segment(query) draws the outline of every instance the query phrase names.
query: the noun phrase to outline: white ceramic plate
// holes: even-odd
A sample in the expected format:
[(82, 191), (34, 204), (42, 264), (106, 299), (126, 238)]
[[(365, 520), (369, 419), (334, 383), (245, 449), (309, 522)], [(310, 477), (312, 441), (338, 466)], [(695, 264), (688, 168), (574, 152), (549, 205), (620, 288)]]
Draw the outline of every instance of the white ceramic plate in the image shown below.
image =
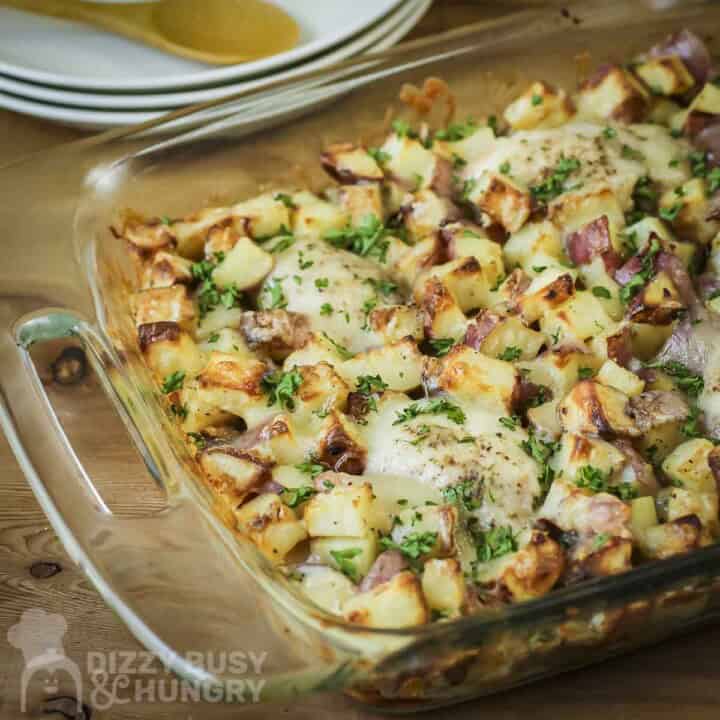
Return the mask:
[[(133, 110), (170, 109), (216, 99), (230, 94), (260, 86), (266, 79), (261, 78), (213, 87), (180, 92), (132, 94), (127, 93), (115, 94), (67, 91), (0, 75), (0, 92), (7, 92), (20, 97), (43, 102), (86, 109), (113, 110)], [(338, 62), (364, 51), (410, 18), (416, 10), (415, 0), (402, 0), (402, 4), (389, 15), (347, 42), (332, 50), (307, 62), (273, 73), (273, 79), (285, 79)]]
[[(116, 112), (82, 109), (41, 103), (5, 93), (0, 93), (0, 107), (17, 112), (57, 122), (61, 124), (86, 130), (105, 130), (145, 122), (162, 116), (164, 112)], [(407, 0), (412, 9), (405, 19), (380, 40), (366, 50), (369, 52), (385, 50), (398, 42), (419, 22), (431, 4), (432, 0)], [(214, 108), (202, 113), (198, 113), (186, 118), (181, 118), (171, 124), (173, 131), (192, 127), (213, 118), (219, 118), (234, 112), (227, 108)], [(280, 113), (280, 109), (269, 103), (263, 114), (253, 114), (253, 120), (268, 119)], [(240, 100), (237, 107), (241, 107), (244, 101)], [(308, 103), (307, 108), (315, 106)], [(223, 94), (229, 94), (225, 88)]]
[(295, 17), (301, 28), (301, 37), (298, 45), (290, 51), (260, 60), (232, 66), (214, 67), (180, 58), (106, 32), (95, 30), (84, 25), (34, 15), (0, 7), (0, 73), (37, 83), (87, 90), (124, 91), (150, 91), (180, 89), (223, 83), (263, 73), (298, 62), (329, 49), (373, 24), (395, 8), (403, 0), (272, 0)]

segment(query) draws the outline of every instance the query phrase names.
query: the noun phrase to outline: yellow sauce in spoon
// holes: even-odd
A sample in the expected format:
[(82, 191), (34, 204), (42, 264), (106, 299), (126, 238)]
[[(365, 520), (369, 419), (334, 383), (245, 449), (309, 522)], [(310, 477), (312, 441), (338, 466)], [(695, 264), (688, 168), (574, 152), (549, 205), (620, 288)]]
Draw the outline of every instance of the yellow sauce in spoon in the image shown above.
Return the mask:
[(288, 50), (296, 45), (299, 35), (297, 23), (282, 9), (264, 0), (164, 0), (154, 4), (151, 19), (158, 32), (174, 43), (200, 51), (245, 58), (251, 60), (269, 56)]
[(266, 0), (161, 0), (154, 2), (124, 3), (120, 2), (102, 3), (80, 0), (0, 0), (0, 5), (54, 17), (88, 23), (178, 55), (214, 64), (230, 64), (251, 61), (286, 51), (297, 44), (300, 32), (298, 25), (286, 12)]

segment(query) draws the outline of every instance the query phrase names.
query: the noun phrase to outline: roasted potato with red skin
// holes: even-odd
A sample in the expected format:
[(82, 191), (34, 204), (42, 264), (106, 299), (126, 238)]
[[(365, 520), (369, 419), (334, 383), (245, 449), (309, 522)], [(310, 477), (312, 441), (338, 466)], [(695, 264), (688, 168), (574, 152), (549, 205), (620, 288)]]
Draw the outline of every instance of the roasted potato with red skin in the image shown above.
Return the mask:
[(384, 179), (384, 173), (374, 158), (369, 154), (365, 148), (348, 143), (343, 143), (330, 146), (321, 156), (321, 164), (328, 174), (342, 184), (349, 185), (371, 182), (378, 182)]
[(649, 107), (649, 95), (640, 82), (628, 71), (617, 65), (603, 65), (582, 84), (577, 100), (577, 107), (580, 115), (611, 119), (623, 122), (630, 123), (642, 121)]

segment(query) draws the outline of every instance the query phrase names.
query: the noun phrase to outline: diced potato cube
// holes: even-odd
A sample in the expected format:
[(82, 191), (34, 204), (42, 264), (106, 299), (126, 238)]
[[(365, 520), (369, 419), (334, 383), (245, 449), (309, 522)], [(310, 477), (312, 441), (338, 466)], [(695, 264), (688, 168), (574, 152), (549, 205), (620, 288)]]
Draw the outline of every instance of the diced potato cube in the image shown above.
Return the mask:
[(710, 210), (705, 181), (701, 178), (693, 178), (677, 188), (665, 192), (660, 198), (659, 203), (660, 211), (668, 214), (674, 229), (680, 237), (691, 242), (695, 242), (708, 245), (720, 230), (720, 224), (717, 220), (710, 217)]
[(395, 628), (412, 627), (426, 623), (429, 617), (420, 582), (412, 572), (405, 571), (395, 575), (392, 579), (375, 587), (370, 591), (358, 594), (346, 601), (343, 607), (343, 615), (350, 622), (369, 627), (382, 628)]
[(398, 239), (391, 239), (388, 254), (388, 261), (393, 279), (406, 290), (414, 285), (417, 278), (425, 269), (436, 263), (441, 256), (441, 244), (437, 233), (423, 239), (411, 246), (407, 245)]
[(136, 293), (131, 297), (135, 313), (136, 326), (164, 322), (175, 322), (184, 330), (193, 330), (195, 323), (195, 309), (184, 285), (174, 285), (170, 287), (162, 287), (143, 290)]
[(329, 231), (342, 229), (348, 223), (348, 215), (339, 207), (321, 199), (309, 192), (304, 191), (293, 194), (292, 199), (297, 208), (293, 216), (292, 230), (296, 237), (311, 239), (322, 239)]
[(356, 588), (350, 579), (330, 567), (305, 565), (303, 571), (301, 586), (303, 594), (321, 608), (331, 613), (340, 614), (344, 603), (356, 594)]
[(252, 353), (246, 344), (244, 336), (239, 331), (226, 327), (207, 337), (206, 341), (200, 345), (200, 349), (205, 353), (209, 353), (213, 351), (234, 355), (240, 358), (245, 358), (252, 357)]
[(562, 430), (558, 417), (557, 409), (560, 401), (556, 399), (528, 409), (527, 415), (530, 425), (534, 430), (536, 434), (545, 439), (554, 440), (560, 437)]
[(226, 308), (220, 305), (207, 313), (199, 322), (196, 334), (198, 340), (207, 340), (207, 338), (225, 328), (239, 328), (243, 313), (242, 309), (238, 307)]
[(616, 388), (630, 397), (636, 396), (643, 392), (645, 384), (643, 380), (633, 373), (622, 367), (612, 360), (606, 360), (599, 370), (596, 378), (599, 383)]
[(387, 173), (419, 190), (430, 186), (434, 177), (437, 163), (441, 158), (436, 157), (432, 151), (424, 147), (418, 140), (392, 133), (380, 149), (389, 155), (389, 159), (385, 163), (385, 169)]
[(617, 390), (586, 379), (577, 384), (560, 404), (559, 411), (561, 425), (565, 431), (582, 434), (612, 433), (634, 437), (642, 434), (627, 411), (629, 397)]
[(432, 276), (423, 281), (422, 287), (417, 291), (418, 303), (425, 315), (425, 331), (427, 336), (431, 338), (438, 338), (459, 337), (464, 335), (467, 323), (467, 319), (455, 297), (446, 285), (439, 279)]
[(631, 524), (633, 536), (637, 537), (648, 528), (658, 523), (654, 497), (650, 496), (636, 498), (631, 501)]
[(649, 94), (630, 72), (619, 66), (607, 65), (602, 67), (583, 84), (576, 101), (579, 115), (587, 117), (618, 120), (624, 122), (638, 122), (642, 120), (649, 103)]
[(635, 540), (640, 549), (647, 558), (661, 559), (688, 552), (700, 546), (702, 531), (701, 523), (696, 516), (692, 515), (673, 521), (648, 527)]
[(544, 82), (534, 82), (525, 92), (505, 109), (504, 116), (507, 123), (515, 130), (527, 130), (537, 128), (552, 128), (563, 124), (569, 120), (574, 113), (574, 106), (564, 90), (555, 88)]
[(498, 358), (510, 348), (517, 348), (520, 352), (518, 357), (522, 360), (530, 360), (536, 357), (539, 350), (547, 341), (546, 335), (525, 326), (520, 317), (516, 315), (502, 316), (489, 310), (482, 312), (475, 321), (469, 325), (465, 338), (465, 344), (470, 346), (488, 356)]
[(247, 237), (241, 237), (232, 249), (226, 255), (222, 262), (218, 264), (213, 272), (213, 279), (218, 286), (222, 288), (233, 286), (240, 290), (245, 290), (259, 285), (266, 276), (272, 270), (274, 263), (273, 256), (263, 250)]
[(599, 438), (587, 437), (579, 434), (565, 433), (562, 437), (560, 449), (552, 458), (552, 465), (559, 473), (560, 469), (564, 479), (574, 482), (582, 467), (591, 466), (598, 469), (605, 475), (611, 475), (620, 470), (626, 461), (624, 454), (612, 444)]
[(153, 369), (157, 377), (161, 382), (168, 376), (178, 372), (183, 372), (188, 376), (198, 372), (204, 364), (205, 360), (199, 348), (190, 335), (180, 329), (179, 325), (173, 322), (161, 322), (141, 325), (138, 329), (139, 345), (148, 365)]
[(182, 284), (190, 282), (192, 278), (190, 261), (176, 254), (160, 250), (154, 254), (144, 270), (142, 285), (143, 289), (149, 288), (170, 287), (176, 284)]
[(470, 184), (466, 199), (487, 214), (507, 231), (513, 233), (518, 231), (529, 218), (531, 210), (531, 198), (528, 191), (504, 175), (486, 171), (480, 178), (468, 180)]
[(355, 583), (367, 574), (378, 553), (377, 539), (374, 532), (370, 532), (364, 537), (359, 538), (339, 537), (326, 537), (313, 539), (310, 544), (310, 551), (312, 556), (316, 556), (320, 562), (341, 571)]
[(372, 492), (369, 484), (348, 487), (336, 487), (326, 492), (316, 494), (309, 500), (305, 509), (304, 519), (308, 534), (312, 537), (350, 537), (357, 538), (366, 537), (368, 530), (368, 522), (371, 510)]
[(504, 247), (504, 253), (509, 265), (520, 265), (526, 272), (536, 274), (543, 271), (536, 269), (545, 266), (557, 266), (564, 257), (562, 239), (559, 230), (549, 221), (527, 223), (522, 229), (511, 235)]
[(709, 464), (709, 458), (714, 446), (711, 441), (703, 438), (697, 438), (686, 441), (674, 449), (663, 461), (662, 468), (666, 475), (681, 487), (699, 492), (716, 492), (716, 482)]
[(653, 93), (667, 96), (683, 94), (694, 86), (695, 80), (680, 57), (676, 55), (663, 56), (650, 58), (635, 67), (634, 71)]
[(600, 366), (600, 361), (592, 355), (567, 347), (561, 347), (545, 352), (534, 360), (517, 363), (518, 367), (527, 372), (527, 380), (538, 385), (549, 387), (555, 398), (562, 398), (577, 383), (581, 368), (588, 368), (594, 371)]
[(494, 410), (504, 415), (510, 414), (520, 381), (519, 373), (511, 363), (491, 358), (464, 345), (456, 345), (442, 360), (441, 371), (437, 379), (438, 387), (456, 397), (466, 399), (471, 402), (480, 404), (490, 410)]
[(455, 529), (457, 524), (458, 512), (456, 507), (451, 505), (411, 507), (402, 510), (398, 515), (398, 520), (392, 528), (391, 537), (394, 542), (400, 544), (407, 538), (414, 535), (434, 534), (436, 538), (431, 550), (424, 557), (445, 557), (454, 554), (455, 548)]
[(678, 129), (683, 128), (686, 134), (693, 136), (700, 132), (703, 128), (715, 121), (713, 116), (720, 115), (720, 89), (712, 81), (705, 84), (700, 93), (695, 97), (687, 110), (680, 113), (677, 119), (673, 120), (672, 127)]
[(348, 143), (342, 143), (330, 146), (322, 155), (321, 160), (323, 167), (330, 175), (343, 184), (352, 185), (363, 182), (381, 181), (383, 177), (382, 170), (373, 157), (369, 154), (365, 148)]
[(359, 227), (368, 216), (374, 216), (380, 218), (384, 216), (382, 197), (379, 184), (347, 185), (340, 193), (340, 206), (349, 217), (350, 224)]
[(517, 301), (517, 306), (524, 322), (529, 325), (543, 317), (553, 308), (560, 306), (575, 293), (575, 282), (573, 272), (564, 269), (549, 267), (533, 279), (531, 283), (522, 293)]
[(389, 344), (398, 342), (410, 336), (416, 340), (421, 340), (424, 334), (423, 315), (417, 307), (406, 305), (392, 305), (379, 307), (370, 312), (368, 316), (368, 325), (378, 339), (380, 344)]
[(578, 291), (562, 305), (551, 307), (540, 320), (540, 328), (546, 335), (556, 338), (558, 342), (572, 340), (587, 342), (591, 340), (599, 333), (613, 326), (614, 322), (607, 314), (600, 300), (589, 291)]
[(668, 273), (661, 271), (656, 274), (632, 300), (628, 307), (627, 318), (634, 322), (655, 325), (666, 325), (672, 323), (686, 308), (679, 291)]
[(270, 494), (264, 494), (258, 496), (235, 511), (238, 529), (242, 533), (248, 535), (268, 559), (272, 562), (278, 564), (284, 561), (286, 556), (296, 545), (308, 536), (302, 522), (298, 520), (293, 510), (282, 503), (278, 495)]
[(473, 133), (464, 139), (450, 142), (438, 141), (434, 142), (434, 150), (450, 160), (455, 155), (468, 163), (483, 157), (492, 149), (496, 142), (495, 134), (492, 128), (486, 126), (479, 128)]
[(422, 590), (428, 605), (431, 609), (445, 613), (454, 614), (460, 613), (465, 601), (465, 581), (460, 563), (454, 558), (447, 559), (430, 559), (425, 563), (422, 578)]
[[(227, 501), (232, 507), (237, 507), (250, 491), (258, 487), (269, 475), (270, 463), (260, 458), (257, 454), (238, 451), (231, 447), (218, 446), (209, 448), (201, 452), (198, 457), (199, 462), (208, 483), (218, 495)], [(252, 512), (254, 508), (264, 506), (259, 502), (245, 512)]]
[(422, 190), (414, 194), (411, 202), (403, 206), (404, 223), (412, 238), (420, 239), (438, 230), (456, 210), (449, 200), (438, 195), (430, 190)]
[(370, 375), (379, 375), (390, 390), (407, 391), (418, 387), (422, 384), (423, 356), (419, 351), (414, 340), (408, 338), (390, 345), (386, 345), (357, 354), (352, 358), (342, 363), (338, 368), (338, 372), (345, 378), (354, 385), (358, 377)]
[(632, 354), (644, 361), (648, 361), (656, 356), (660, 349), (672, 333), (673, 325), (654, 325), (639, 323), (632, 323), (631, 328), (631, 332)]

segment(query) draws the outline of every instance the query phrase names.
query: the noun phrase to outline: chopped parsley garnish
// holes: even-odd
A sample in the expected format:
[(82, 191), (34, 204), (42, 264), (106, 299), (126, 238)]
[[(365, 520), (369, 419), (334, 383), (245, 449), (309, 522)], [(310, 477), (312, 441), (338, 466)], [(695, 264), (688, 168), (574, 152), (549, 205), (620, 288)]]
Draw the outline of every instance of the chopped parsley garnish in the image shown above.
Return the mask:
[(542, 385), (537, 385), (537, 391), (526, 403), (526, 407), (529, 408), (537, 407), (542, 405), (550, 399), (551, 395), (550, 389), (546, 386)]
[(302, 270), (308, 269), (314, 265), (314, 260), (306, 260), (303, 255), (303, 251), (299, 251), (298, 261), (299, 269)]
[(520, 422), (520, 418), (516, 415), (508, 417), (500, 417), (499, 422), (501, 425), (509, 430), (516, 430)]
[(310, 456), (308, 459), (301, 463), (295, 465), (295, 468), (302, 473), (310, 475), (312, 479), (313, 479), (326, 470), (325, 466), (319, 463), (314, 456)]
[(274, 196), (274, 200), (281, 202), (286, 207), (291, 210), (297, 209), (297, 206), (294, 202), (291, 196), (285, 193), (276, 193)]
[(499, 167), (499, 172), (502, 174), (507, 175), (509, 174), (511, 170), (511, 166), (510, 162), (506, 161), (504, 161)]
[(621, 155), (624, 159), (628, 159), (638, 161), (644, 160), (644, 154), (638, 150), (624, 143), (621, 148)]
[(466, 202), (470, 200), (470, 196), (477, 187), (477, 180), (473, 178), (469, 178), (464, 181), (462, 186), (461, 193), (461, 198)]
[(660, 208), (659, 213), (658, 212), (660, 218), (669, 222), (674, 222), (677, 218), (685, 203), (677, 202), (672, 205), (673, 206)]
[(272, 239), (265, 248), (269, 252), (274, 254), (282, 252), (291, 247), (295, 242), (295, 237), (287, 228), (283, 227), (281, 234)]
[(612, 297), (611, 292), (606, 288), (602, 286), (594, 286), (592, 289), (592, 293), (595, 297), (607, 299), (611, 299)]
[(439, 357), (447, 355), (456, 342), (454, 338), (436, 338), (428, 340), (427, 344), (431, 349), (434, 356)]
[(314, 282), (316, 288), (321, 291), (329, 287), (329, 282), (328, 278), (324, 277), (325, 278), (317, 278)]
[(477, 122), (473, 119), (469, 119), (464, 123), (451, 123), (446, 129), (435, 132), (435, 139), (453, 142), (462, 140), (474, 134), (478, 128)]
[(207, 442), (205, 437), (200, 433), (194, 432), (190, 432), (186, 434), (194, 443), (198, 449), (202, 449), (206, 446)]
[(200, 319), (204, 318), (208, 313), (220, 305), (230, 308), (239, 303), (242, 297), (240, 292), (234, 284), (223, 290), (219, 289), (211, 277), (216, 266), (224, 260), (225, 255), (222, 251), (214, 254), (214, 260), (206, 259), (192, 264), (190, 270), (194, 279), (200, 282), (197, 295), (198, 308)]
[(281, 282), (278, 278), (272, 281), (272, 282), (265, 286), (264, 292), (269, 294), (270, 302), (269, 300), (269, 309), (284, 309), (288, 304), (283, 291)]
[(336, 247), (344, 249), (364, 257), (374, 258), (381, 262), (385, 262), (389, 245), (389, 241), (384, 237), (388, 232), (378, 217), (373, 214), (367, 214), (359, 225), (353, 227), (349, 225), (341, 230), (331, 230), (325, 234), (325, 240)]
[(457, 154), (452, 152), (451, 157), (452, 165), (454, 169), (461, 169), (467, 165), (467, 161)]
[(508, 346), (497, 356), (499, 360), (507, 361), (512, 362), (520, 358), (522, 354), (521, 348), (514, 346)]
[(177, 371), (165, 377), (162, 386), (162, 391), (165, 395), (179, 390), (182, 388), (185, 377), (185, 371)]
[(535, 200), (542, 204), (546, 204), (563, 193), (567, 189), (565, 184), (571, 174), (580, 168), (580, 162), (577, 158), (561, 156), (553, 172), (542, 182), (536, 185), (530, 186), (530, 191)]
[(532, 268), (533, 272), (540, 273), (547, 269), (547, 266), (532, 266)]
[(283, 501), (289, 508), (294, 508), (311, 498), (317, 491), (311, 485), (307, 485), (296, 488), (284, 488), (282, 491)]
[(363, 552), (360, 548), (354, 548), (348, 548), (341, 550), (330, 550), (330, 554), (340, 571), (351, 580), (356, 583), (360, 580), (360, 575), (352, 559), (358, 556)]
[(372, 157), (379, 166), (383, 165), (391, 159), (390, 154), (386, 152), (379, 148), (372, 147), (367, 149), (367, 153)]
[(181, 405), (173, 404), (170, 407), (171, 413), (181, 419), (187, 418), (189, 410), (186, 404)]
[(497, 117), (494, 115), (490, 115), (487, 120), (487, 126), (492, 130), (494, 135), (498, 137), (499, 131)]
[(219, 332), (213, 332), (208, 338), (207, 342), (210, 343), (215, 343), (220, 339), (220, 335)]
[(606, 533), (600, 533), (596, 535), (593, 541), (593, 550), (596, 551), (600, 549), (605, 546), (610, 539), (610, 536)]
[(628, 304), (632, 299), (651, 278), (654, 272), (654, 259), (661, 249), (657, 239), (653, 238), (649, 248), (642, 259), (641, 270), (634, 275), (621, 289), (619, 294), (621, 300), (624, 304)]
[(454, 424), (462, 424), (466, 421), (466, 416), (463, 410), (458, 406), (444, 398), (440, 398), (422, 402), (415, 402), (396, 414), (396, 418), (392, 425), (397, 425), (415, 418), (422, 415), (446, 415)]
[(334, 311), (333, 306), (329, 303), (322, 303), (320, 310), (320, 316), (328, 316), (332, 315)]
[(617, 135), (617, 131), (613, 128), (608, 126), (603, 129), (603, 136), (607, 139), (612, 139), (616, 137)]
[(327, 333), (323, 332), (322, 334), (325, 339), (329, 342), (338, 354), (342, 360), (347, 360), (353, 358), (354, 354), (346, 348), (331, 338)]
[(521, 443), (522, 449), (540, 465), (541, 470), (539, 480), (540, 486), (544, 496), (550, 488), (555, 476), (554, 470), (549, 466), (549, 460), (559, 447), (559, 442), (544, 441), (537, 437), (531, 427), (529, 434), (529, 438)]
[(480, 502), (476, 494), (476, 485), (471, 479), (466, 479), (454, 485), (445, 487), (442, 491), (443, 496), (446, 501), (468, 511), (474, 510), (480, 507)]
[(167, 216), (161, 216), (160, 220), (162, 224), (168, 226), (172, 224), (172, 220)]
[(699, 423), (700, 410), (694, 405), (690, 410), (689, 414), (685, 421), (681, 427), (681, 431), (684, 436), (691, 439), (701, 437), (703, 433)]
[(589, 490), (593, 493), (608, 493), (614, 495), (624, 501), (628, 501), (637, 497), (638, 493), (636, 488), (628, 483), (622, 482), (616, 485), (609, 484), (609, 474), (603, 473), (600, 469), (590, 465), (586, 465), (579, 468), (575, 479), (575, 483), (578, 487)]
[(363, 395), (370, 395), (377, 392), (378, 393), (383, 392), (388, 388), (388, 384), (384, 382), (380, 375), (366, 375), (362, 376), (358, 376), (356, 390)]
[(537, 106), (541, 104), (542, 104), (543, 100), (542, 96), (537, 94), (533, 94), (531, 100), (532, 107), (533, 106)]
[(291, 371), (287, 372), (280, 370), (270, 373), (263, 377), (261, 384), (262, 389), (268, 396), (268, 406), (271, 406), (277, 402), (281, 407), (291, 411), (295, 408), (294, 396), (301, 385), (303, 380), (301, 373), (296, 368)]
[(487, 562), (513, 552), (517, 551), (518, 547), (516, 538), (510, 526), (498, 526), (486, 531), (473, 533), (476, 546), (477, 558), (477, 562)]
[(592, 378), (595, 374), (595, 370), (591, 368), (587, 367), (580, 367), (578, 370), (578, 380), (586, 380)]
[(701, 394), (704, 388), (704, 381), (702, 376), (694, 373), (685, 365), (677, 361), (667, 361), (648, 364), (646, 367), (661, 370), (670, 376), (678, 387), (687, 393), (690, 398), (697, 398)]
[(422, 556), (429, 553), (434, 549), (438, 536), (438, 532), (415, 532), (408, 535), (398, 544), (389, 537), (381, 537), (380, 544), (384, 550), (391, 549), (396, 549), (412, 560), (416, 560)]
[(378, 280), (371, 278), (365, 278), (364, 283), (371, 285), (376, 291), (378, 293), (386, 297), (390, 296), (398, 290), (398, 285), (395, 283), (384, 279)]
[(400, 119), (395, 119), (392, 123), (391, 127), (398, 137), (408, 137), (412, 138), (417, 136), (417, 133), (414, 132), (409, 124), (405, 121)]

